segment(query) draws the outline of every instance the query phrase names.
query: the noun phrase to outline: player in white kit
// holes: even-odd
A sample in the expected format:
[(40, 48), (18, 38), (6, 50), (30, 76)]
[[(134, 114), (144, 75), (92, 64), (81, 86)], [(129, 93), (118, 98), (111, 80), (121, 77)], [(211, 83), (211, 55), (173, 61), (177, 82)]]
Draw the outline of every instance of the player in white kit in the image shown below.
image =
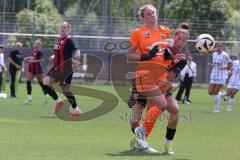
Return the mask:
[(230, 74), (231, 76), (228, 83), (226, 93), (224, 93), (221, 95), (225, 101), (229, 99), (226, 111), (229, 112), (232, 110), (232, 107), (234, 104), (235, 99), (234, 98), (236, 94), (240, 88), (240, 51), (238, 54), (238, 59), (233, 61), (233, 65), (230, 71)]
[(220, 112), (219, 107), (220, 101), (220, 97), (219, 92), (222, 86), (224, 86), (226, 82), (227, 76), (228, 78), (227, 70), (231, 68), (232, 66), (232, 62), (228, 54), (229, 53), (224, 52), (223, 49), (224, 48), (223, 43), (219, 42), (216, 45), (216, 52), (213, 53), (212, 58), (212, 63), (209, 63), (208, 66), (213, 68), (210, 76), (210, 82), (209, 86), (208, 91), (209, 94), (214, 96), (215, 107), (214, 112), (215, 113), (216, 113)]

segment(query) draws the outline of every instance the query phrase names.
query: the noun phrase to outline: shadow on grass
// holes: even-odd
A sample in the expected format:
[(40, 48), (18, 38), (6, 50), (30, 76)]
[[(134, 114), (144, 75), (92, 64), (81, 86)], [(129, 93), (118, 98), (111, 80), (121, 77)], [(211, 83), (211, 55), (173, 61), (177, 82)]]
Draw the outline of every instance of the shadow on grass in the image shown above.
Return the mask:
[(58, 118), (55, 116), (39, 116), (39, 118), (52, 119)]
[(182, 158), (175, 158), (171, 155), (166, 154), (165, 152), (159, 153), (148, 153), (138, 150), (130, 151), (132, 150), (126, 150), (128, 151), (124, 151), (116, 153), (106, 153), (107, 156), (117, 157), (132, 156), (139, 156), (154, 157), (169, 157), (169, 159), (174, 160), (190, 160), (192, 159)]
[(167, 154), (163, 153), (153, 153), (155, 154), (147, 153), (142, 151), (138, 151), (134, 150), (135, 151), (126, 150), (128, 151), (124, 151), (116, 153), (107, 153), (106, 155), (115, 157), (116, 155), (116, 157), (118, 156), (122, 157), (120, 156), (167, 156)]

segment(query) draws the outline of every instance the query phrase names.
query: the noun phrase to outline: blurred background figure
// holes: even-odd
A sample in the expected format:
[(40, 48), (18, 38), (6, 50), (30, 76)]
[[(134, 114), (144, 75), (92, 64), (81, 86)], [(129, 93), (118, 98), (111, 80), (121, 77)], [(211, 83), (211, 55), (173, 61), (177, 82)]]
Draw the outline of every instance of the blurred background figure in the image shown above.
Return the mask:
[(221, 93), (221, 92), (219, 93), (221, 97), (222, 97), (224, 101), (227, 101), (228, 99), (228, 102), (226, 110), (227, 112), (231, 112), (232, 111), (232, 107), (234, 104), (235, 100), (235, 96), (238, 91), (239, 91), (240, 87), (240, 53), (239, 51), (237, 59), (233, 61), (233, 65), (230, 69), (229, 74), (230, 74), (230, 78), (227, 87), (226, 92)]
[(3, 98), (7, 96), (4, 94), (2, 94), (2, 90), (5, 90), (6, 84), (5, 85), (4, 75), (5, 77), (4, 73), (5, 74), (4, 72), (8, 70), (7, 69), (4, 62), (4, 46), (2, 45), (0, 45), (0, 98)]
[(196, 82), (197, 71), (197, 67), (196, 63), (192, 61), (192, 56), (188, 55), (187, 60), (187, 64), (181, 72), (180, 77), (180, 86), (177, 94), (176, 97), (177, 102), (179, 102), (181, 99), (182, 95), (185, 89), (185, 95), (182, 102), (186, 104), (187, 104), (191, 103), (190, 99), (189, 99), (191, 87), (193, 82)]
[(21, 73), (21, 69), (23, 69), (23, 55), (21, 50), (22, 48), (22, 43), (18, 42), (16, 44), (16, 49), (12, 51), (11, 52), (8, 58), (9, 67), (10, 79), (10, 83), (11, 97), (16, 97), (15, 90), (16, 92), (16, 86), (19, 82), (19, 78)]
[(208, 94), (214, 96), (214, 103), (215, 105), (213, 113), (219, 113), (220, 111), (220, 97), (219, 92), (222, 87), (226, 84), (226, 81), (228, 77), (228, 73), (227, 75), (228, 69), (230, 69), (232, 66), (232, 62), (228, 53), (224, 51), (224, 46), (222, 42), (217, 42), (215, 47), (216, 49), (216, 50), (212, 55), (212, 62), (207, 65), (212, 68), (212, 70), (210, 76), (210, 83), (208, 89)]

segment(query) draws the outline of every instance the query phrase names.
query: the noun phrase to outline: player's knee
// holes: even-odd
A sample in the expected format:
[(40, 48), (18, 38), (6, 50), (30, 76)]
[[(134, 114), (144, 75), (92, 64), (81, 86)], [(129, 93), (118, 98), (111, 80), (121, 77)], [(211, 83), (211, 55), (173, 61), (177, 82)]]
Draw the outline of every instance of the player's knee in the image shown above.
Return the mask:
[(49, 86), (50, 84), (50, 76), (49, 78), (48, 76), (43, 79), (43, 84)]
[(134, 120), (132, 119), (130, 123), (131, 127), (131, 128), (135, 128), (139, 126), (139, 121), (138, 120)]
[(213, 95), (213, 92), (209, 90), (208, 93), (209, 95)]
[(71, 92), (70, 87), (68, 86), (61, 86), (62, 91), (63, 93), (67, 93)]
[(176, 106), (168, 106), (167, 111), (171, 114), (176, 115), (174, 114), (179, 114), (179, 108)]

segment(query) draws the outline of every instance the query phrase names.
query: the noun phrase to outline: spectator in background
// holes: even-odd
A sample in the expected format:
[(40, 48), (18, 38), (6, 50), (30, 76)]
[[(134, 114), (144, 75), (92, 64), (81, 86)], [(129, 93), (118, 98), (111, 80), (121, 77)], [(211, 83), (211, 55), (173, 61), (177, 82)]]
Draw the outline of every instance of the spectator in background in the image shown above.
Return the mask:
[(22, 68), (23, 70), (23, 55), (21, 51), (22, 47), (22, 43), (18, 42), (16, 44), (16, 49), (12, 51), (11, 52), (8, 58), (9, 67), (10, 79), (10, 83), (11, 97), (16, 97), (15, 90), (15, 83), (16, 79), (18, 82), (18, 79), (16, 75), (17, 75), (17, 71), (21, 71)]
[(183, 103), (187, 104), (191, 103), (190, 99), (189, 99), (191, 87), (193, 82), (196, 82), (196, 78), (197, 74), (196, 70), (197, 66), (195, 62), (192, 61), (192, 56), (189, 55), (187, 58), (187, 64), (181, 72), (180, 81), (180, 86), (177, 94), (176, 99), (178, 102), (181, 100), (182, 95), (185, 89), (185, 95), (183, 99)]
[(0, 45), (0, 94), (2, 90), (2, 84), (3, 72), (6, 71), (7, 71), (7, 69), (4, 63), (4, 52), (3, 54), (4, 50), (4, 46), (2, 45)]

